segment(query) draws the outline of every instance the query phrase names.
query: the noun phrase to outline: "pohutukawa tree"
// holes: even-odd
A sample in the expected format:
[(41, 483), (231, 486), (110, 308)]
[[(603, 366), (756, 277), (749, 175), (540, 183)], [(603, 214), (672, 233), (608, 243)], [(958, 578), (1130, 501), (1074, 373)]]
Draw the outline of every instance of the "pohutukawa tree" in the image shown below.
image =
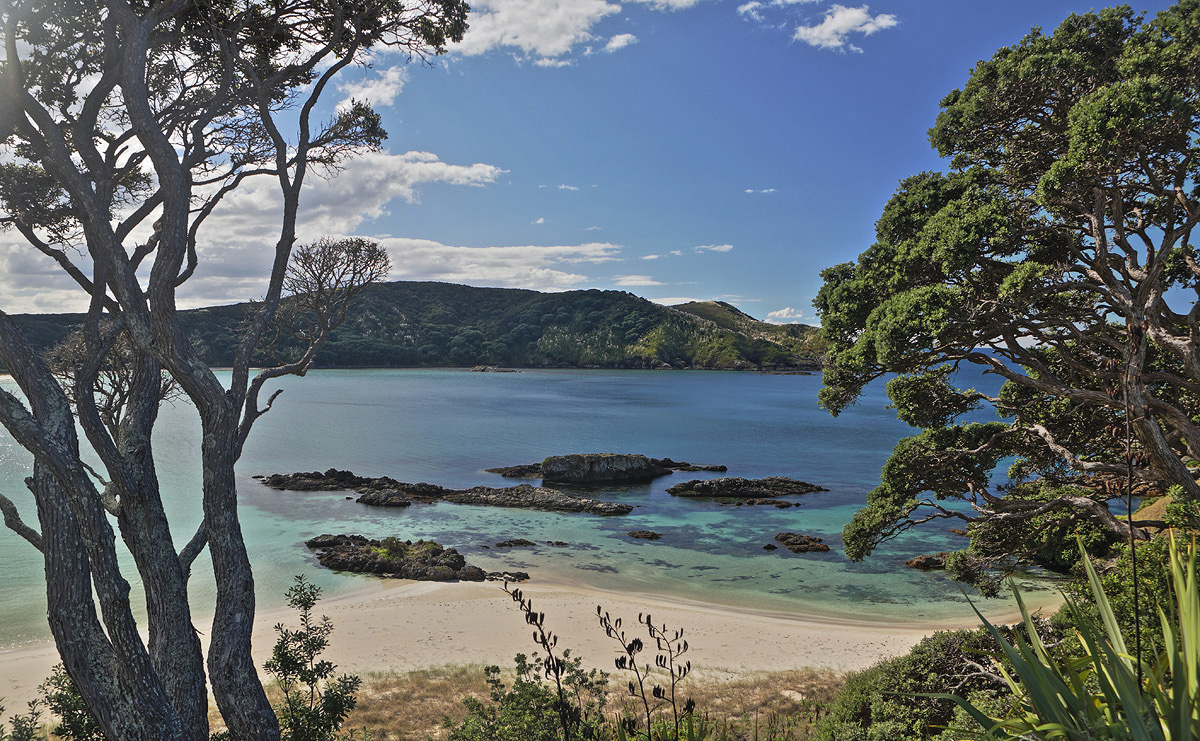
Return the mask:
[[(7, 525), (44, 554), (50, 628), (68, 672), (110, 739), (208, 739), (207, 682), (233, 739), (278, 739), (279, 729), (250, 654), (254, 596), (251, 569), (237, 514), (234, 468), (255, 420), (270, 406), (259, 398), (264, 380), (288, 373), (302, 374), (343, 310), (345, 297), (386, 270), (386, 255), (368, 245), (347, 242), (320, 252), (337, 264), (313, 272), (300, 262), (289, 279), (301, 189), (314, 168), (331, 171), (354, 153), (378, 147), (386, 134), (368, 105), (356, 102), (326, 121), (315, 120), (322, 96), (340, 72), (380, 47), (392, 47), (412, 60), (439, 53), (465, 33), (468, 5), (458, 0), (0, 0), (4, 53), (0, 76), (0, 135), (7, 149), (0, 170), (0, 221), (64, 271), (90, 301), (82, 334), (83, 352), (70, 353), (70, 369), (52, 368), (34, 352), (7, 314), (0, 312), (0, 364), (12, 374), (25, 398), (0, 392), (0, 424), (34, 456), (29, 485), (36, 499), (37, 524), (24, 521), (8, 499), (0, 497)], [(216, 377), (179, 328), (175, 294), (197, 271), (203, 222), (250, 177), (276, 181), (281, 201), (271, 269), (264, 297), (245, 327), (227, 385)], [(151, 437), (166, 376), (196, 406), (202, 426), (202, 482), (196, 482), (203, 523), (187, 543), (174, 542), (160, 496)], [(278, 366), (252, 374), (250, 365), (287, 301), (317, 320), (301, 333), (306, 350)], [(190, 567), (206, 548), (216, 576), (210, 648), (203, 654), (186, 594)], [(130, 550), (145, 591), (147, 620), (139, 627), (131, 611), (129, 582), (117, 566), (117, 534)], [(82, 463), (76, 425), (103, 464), (97, 471)], [(120, 413), (111, 408), (111, 370), (121, 367)], [(285, 301), (289, 280), (305, 295)]]
[[(1183, 0), (1147, 21), (1125, 7), (1067, 18), (1051, 36), (1037, 31), (976, 65), (964, 87), (947, 95), (929, 139), (940, 154), (950, 159), (949, 173), (925, 172), (904, 180), (877, 223), (877, 241), (856, 261), (827, 268), (816, 303), (830, 348), (820, 401), (835, 415), (857, 399), (866, 383), (896, 373), (887, 388), (901, 418), (922, 431), (898, 444), (877, 487), (844, 532), (847, 554), (860, 560), (881, 542), (926, 521), (949, 520), (967, 524), (972, 545), (950, 562), (961, 576), (983, 577), (983, 569), (1021, 556), (1055, 565), (1055, 542), (1065, 531), (1086, 530), (1099, 540), (1130, 535), (1128, 523), (1112, 515), (1107, 503), (1123, 490), (1128, 462), (1133, 464), (1136, 487), (1175, 490), (1194, 502), (1200, 495), (1192, 468), (1200, 457), (1200, 268), (1190, 237), (1200, 217), (1200, 2)], [(972, 365), (1007, 380), (997, 396), (957, 387), (952, 370)], [(989, 486), (989, 474), (1010, 455), (1018, 457), (1011, 478), (1036, 482), (1002, 488)], [(991, 404), (1005, 421), (969, 423), (962, 416)]]

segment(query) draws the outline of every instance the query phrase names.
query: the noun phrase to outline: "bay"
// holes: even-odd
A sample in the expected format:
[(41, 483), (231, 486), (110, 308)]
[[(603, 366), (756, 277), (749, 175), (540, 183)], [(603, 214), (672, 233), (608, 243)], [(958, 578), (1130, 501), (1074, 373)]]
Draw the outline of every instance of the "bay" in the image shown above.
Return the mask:
[[(816, 404), (821, 377), (697, 371), (526, 370), (518, 373), (390, 370), (320, 370), (276, 384), (284, 391), (271, 411), (259, 420), (238, 468), (242, 523), (254, 564), (259, 605), (276, 606), (295, 575), (302, 574), (332, 596), (362, 588), (370, 577), (334, 573), (320, 567), (302, 542), (319, 533), (359, 533), (373, 538), (434, 539), (487, 570), (526, 570), (535, 578), (574, 582), (605, 589), (800, 614), (911, 623), (966, 620), (973, 612), (958, 586), (940, 574), (907, 570), (902, 562), (918, 554), (957, 548), (964, 542), (944, 526), (928, 526), (884, 545), (863, 563), (850, 563), (841, 551), (841, 529), (878, 481), (881, 467), (898, 439), (913, 432), (890, 411), (881, 385), (869, 386), (861, 402), (834, 418)], [(550, 454), (624, 452), (728, 466), (728, 474), (675, 473), (649, 484), (587, 490), (587, 496), (633, 504), (633, 513), (617, 518), (437, 503), (398, 510), (367, 507), (338, 492), (280, 492), (261, 486), (254, 475), (333, 468), (455, 487), (512, 485), (484, 468), (539, 461)], [(179, 545), (199, 524), (198, 419), (189, 404), (177, 402), (164, 408), (155, 437), (163, 489)], [(10, 532), (0, 533), (0, 646), (10, 647), (48, 639), (40, 555)], [(799, 507), (739, 506), (673, 498), (664, 490), (675, 482), (717, 476), (792, 476), (830, 489), (798, 498)], [(21, 482), (29, 472), (29, 457), (6, 437), (0, 439), (0, 490), (18, 502), (27, 520), (34, 520), (32, 501)], [(762, 549), (781, 530), (819, 536), (833, 548), (828, 554), (800, 554)], [(191, 593), (200, 617), (214, 590), (205, 555), (196, 564)], [(494, 543), (519, 536), (540, 543), (537, 548), (498, 549)], [(634, 540), (626, 533), (642, 528), (660, 532), (658, 541)]]

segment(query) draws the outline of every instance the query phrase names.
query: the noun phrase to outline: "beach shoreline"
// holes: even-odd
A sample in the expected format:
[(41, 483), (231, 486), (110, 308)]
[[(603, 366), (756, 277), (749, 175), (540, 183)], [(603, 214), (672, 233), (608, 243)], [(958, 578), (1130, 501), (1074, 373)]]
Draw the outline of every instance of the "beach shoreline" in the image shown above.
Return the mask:
[[(627, 635), (646, 637), (637, 622), (639, 613), (649, 613), (656, 624), (684, 630), (697, 677), (719, 679), (750, 673), (812, 668), (843, 672), (863, 669), (885, 658), (903, 654), (924, 637), (938, 631), (976, 627), (977, 620), (932, 620), (919, 624), (846, 619), (739, 608), (656, 595), (611, 592), (576, 583), (540, 580), (517, 585), (545, 617), (546, 628), (559, 636), (558, 651), (569, 648), (573, 656), (582, 656), (585, 666), (610, 670), (619, 647), (598, 626), (596, 607), (622, 618)], [(337, 665), (339, 673), (403, 672), (441, 665), (494, 664), (510, 666), (516, 653), (532, 654), (537, 650), (520, 609), (498, 583), (378, 581), (357, 590), (320, 600), (314, 612), (329, 618), (335, 627), (324, 657)], [(49, 642), (0, 652), (0, 695), (8, 715), (22, 712), (59, 657)], [(255, 618), (254, 653), (260, 668), (272, 650), (276, 625), (297, 626), (297, 612), (284, 606), (261, 610)], [(985, 615), (996, 622), (1013, 622), (1020, 617), (1009, 610)], [(209, 625), (197, 621), (203, 642), (207, 643)], [(1045, 607), (1053, 607), (1058, 599), (1047, 596)]]

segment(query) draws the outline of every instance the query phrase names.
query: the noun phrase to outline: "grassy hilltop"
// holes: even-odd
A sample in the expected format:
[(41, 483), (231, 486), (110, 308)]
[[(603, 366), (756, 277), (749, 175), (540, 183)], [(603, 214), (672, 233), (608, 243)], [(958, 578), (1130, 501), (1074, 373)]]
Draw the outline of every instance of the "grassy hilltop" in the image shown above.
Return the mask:
[[(761, 322), (722, 302), (695, 302), (668, 308), (624, 292), (595, 290), (546, 293), (520, 289), (480, 288), (434, 282), (394, 282), (372, 286), (362, 292), (345, 324), (333, 333), (316, 360), (319, 367), (381, 366), (392, 367), (501, 365), (523, 367), (770, 369), (812, 368), (820, 362), (821, 350), (816, 328), (803, 325), (773, 325)], [(213, 365), (230, 365), (239, 330), (248, 316), (248, 303), (191, 310), (180, 313), (185, 330)], [(16, 319), (39, 348), (49, 348), (82, 320), (80, 314), (24, 315)], [(279, 345), (285, 353), (293, 349), (282, 339)]]

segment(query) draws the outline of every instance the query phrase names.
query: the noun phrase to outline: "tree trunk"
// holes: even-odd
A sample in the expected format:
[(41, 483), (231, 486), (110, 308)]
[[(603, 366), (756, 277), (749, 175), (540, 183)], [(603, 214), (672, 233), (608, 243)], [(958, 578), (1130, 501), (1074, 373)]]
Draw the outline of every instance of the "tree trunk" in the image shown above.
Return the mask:
[(251, 639), (255, 606), (254, 582), (238, 516), (234, 462), (236, 458), (237, 416), (234, 410), (202, 409), (202, 452), (204, 507), (210, 552), (217, 584), (216, 609), (211, 631), (212, 638), (208, 656), (209, 675), (217, 705), (233, 737), (239, 741), (278, 741), (280, 734), (278, 721), (262, 687), (251, 653)]

